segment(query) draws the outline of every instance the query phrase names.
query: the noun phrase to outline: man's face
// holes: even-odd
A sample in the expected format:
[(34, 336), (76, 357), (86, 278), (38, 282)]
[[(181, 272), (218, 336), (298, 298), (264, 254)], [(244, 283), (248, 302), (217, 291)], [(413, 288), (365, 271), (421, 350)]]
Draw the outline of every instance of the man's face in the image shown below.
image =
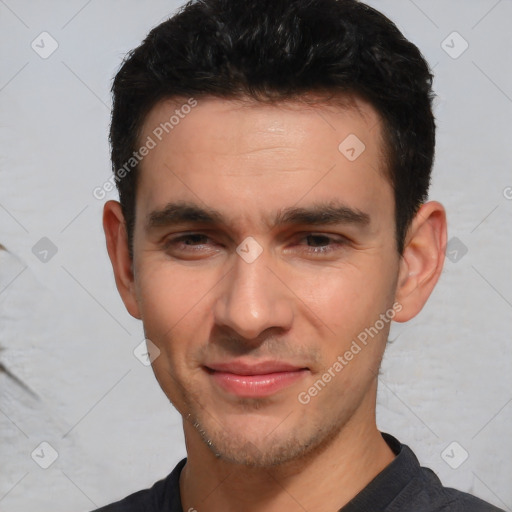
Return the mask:
[[(154, 137), (154, 129), (170, 118), (181, 105), (175, 101), (159, 103), (148, 115), (140, 141), (150, 136), (158, 143), (142, 161), (137, 190), (133, 264), (138, 315), (142, 318), (146, 336), (161, 350), (152, 367), (163, 390), (185, 419), (185, 434), (201, 435), (215, 452), (230, 460), (244, 464), (267, 465), (291, 460), (333, 439), (343, 425), (358, 430), (374, 421), (376, 376), (389, 330), (389, 321), (376, 322), (393, 307), (399, 263), (395, 239), (393, 190), (385, 176), (379, 117), (367, 103), (356, 99), (358, 108), (307, 106), (302, 103), (271, 105), (204, 98), (159, 141)], [(371, 328), (371, 333), (364, 345), (357, 336)]]

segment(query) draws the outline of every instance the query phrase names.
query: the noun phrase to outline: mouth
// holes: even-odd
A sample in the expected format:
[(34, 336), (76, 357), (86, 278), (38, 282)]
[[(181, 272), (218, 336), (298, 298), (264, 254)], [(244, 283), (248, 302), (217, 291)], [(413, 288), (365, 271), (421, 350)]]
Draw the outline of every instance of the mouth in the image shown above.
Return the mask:
[(203, 367), (216, 386), (229, 394), (247, 398), (260, 398), (272, 395), (294, 384), (305, 377), (309, 372), (309, 368), (301, 367), (278, 361), (268, 361), (251, 364), (240, 361), (235, 361), (228, 363), (213, 364)]

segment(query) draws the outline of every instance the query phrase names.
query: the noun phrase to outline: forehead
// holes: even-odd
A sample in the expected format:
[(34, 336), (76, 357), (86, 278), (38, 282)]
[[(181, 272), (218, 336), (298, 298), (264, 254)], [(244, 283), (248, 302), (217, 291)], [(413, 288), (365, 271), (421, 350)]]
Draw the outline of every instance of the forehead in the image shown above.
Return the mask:
[(386, 162), (381, 134), (382, 128), (379, 116), (370, 104), (358, 98), (348, 97), (336, 102), (289, 101), (270, 104), (247, 100), (230, 100), (215, 98), (203, 98), (192, 101), (188, 98), (161, 101), (151, 110), (144, 123), (140, 143), (152, 139), (154, 146), (140, 164), (137, 197), (137, 211), (146, 212), (150, 209), (176, 199), (196, 202), (228, 210), (235, 216), (248, 216), (249, 212), (297, 203), (339, 200), (357, 209), (380, 209), (379, 201), (393, 201), (390, 185), (385, 177)]
[[(380, 142), (382, 130), (380, 116), (370, 103), (354, 95), (347, 95), (328, 98), (316, 97), (309, 95), (290, 100), (271, 102), (262, 102), (247, 98), (224, 99), (215, 97), (191, 98), (177, 98), (160, 101), (150, 111), (143, 124), (141, 142), (149, 135), (158, 142), (169, 141), (171, 133), (174, 144), (181, 145), (192, 137), (196, 148), (217, 152), (226, 148), (225, 142), (229, 143), (229, 152), (237, 148), (243, 150), (245, 145), (248, 149), (257, 149), (251, 145), (264, 145), (268, 142), (273, 143), (281, 139), (292, 145), (294, 139), (297, 147), (307, 137), (318, 135), (328, 144), (336, 141), (346, 127), (354, 129), (371, 144), (370, 136)], [(328, 128), (333, 132), (330, 138), (325, 141), (325, 133)], [(199, 128), (204, 138), (193, 137)], [(239, 128), (236, 132), (228, 132), (234, 128)]]

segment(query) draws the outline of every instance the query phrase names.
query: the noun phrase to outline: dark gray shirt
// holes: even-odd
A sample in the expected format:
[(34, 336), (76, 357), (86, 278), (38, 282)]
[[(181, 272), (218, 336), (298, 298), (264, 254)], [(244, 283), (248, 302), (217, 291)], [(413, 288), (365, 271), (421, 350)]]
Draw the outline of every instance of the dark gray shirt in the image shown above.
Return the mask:
[[(388, 434), (381, 434), (397, 457), (345, 506), (337, 512), (505, 512), (469, 494), (443, 486), (433, 471), (420, 466), (418, 461), (411, 449)], [(179, 479), (181, 470), (186, 462), (184, 458), (166, 478), (156, 483), (152, 488), (135, 493), (118, 502), (99, 509), (102, 512), (183, 512), (180, 496)]]

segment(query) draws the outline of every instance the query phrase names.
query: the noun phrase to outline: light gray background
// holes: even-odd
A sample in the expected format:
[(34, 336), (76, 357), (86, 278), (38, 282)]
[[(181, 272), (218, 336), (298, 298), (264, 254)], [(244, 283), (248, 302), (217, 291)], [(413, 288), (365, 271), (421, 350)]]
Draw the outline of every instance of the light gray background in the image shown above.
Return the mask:
[[(116, 291), (101, 227), (102, 202), (92, 196), (93, 187), (100, 186), (110, 175), (107, 135), (110, 110), (109, 84), (124, 55), (181, 3), (176, 1), (94, 0), (52, 1), (0, 0), (1, 73), (0, 78), (0, 241), (9, 251), (0, 251), (0, 361), (28, 390), (0, 372), (0, 511), (86, 511), (147, 486), (166, 475), (185, 453), (180, 418), (159, 389), (151, 370), (136, 359), (131, 351), (143, 340), (141, 325), (127, 314)], [(508, 0), (375, 0), (370, 3), (391, 17), (408, 37), (420, 47), (436, 73), (438, 145), (431, 197), (445, 203), (449, 219), (449, 238), (459, 238), (448, 249), (454, 262), (447, 260), (443, 276), (426, 309), (407, 325), (394, 325), (380, 380), (378, 425), (414, 449), (423, 465), (431, 467), (446, 484), (469, 491), (507, 510), (512, 510), (512, 358), (510, 331), (512, 316), (511, 256), (512, 206), (511, 140), (512, 88), (512, 2)], [(30, 46), (46, 30), (60, 45), (48, 59), (41, 58)], [(48, 237), (59, 251), (52, 257), (35, 253), (31, 250), (42, 237)], [(440, 455), (453, 440), (460, 444), (448, 451), (452, 465), (466, 449), (470, 458), (453, 470)], [(50, 462), (51, 448), (37, 448), (44, 440), (58, 452), (58, 459), (46, 470), (34, 462)], [(470, 46), (457, 59), (452, 58), (465, 44), (453, 31), (457, 31)]]

